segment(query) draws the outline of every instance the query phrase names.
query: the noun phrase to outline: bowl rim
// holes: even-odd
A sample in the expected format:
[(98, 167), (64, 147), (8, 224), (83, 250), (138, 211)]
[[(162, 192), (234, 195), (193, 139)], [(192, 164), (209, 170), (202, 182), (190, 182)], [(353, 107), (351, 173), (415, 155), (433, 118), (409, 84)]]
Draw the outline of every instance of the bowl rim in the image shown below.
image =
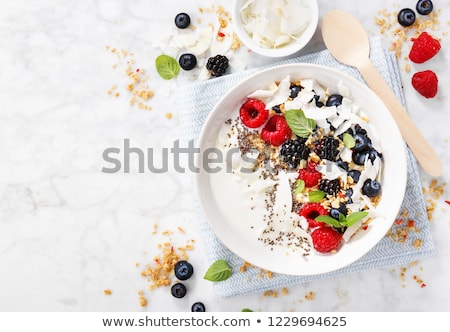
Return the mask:
[[(391, 131), (389, 133), (393, 135), (397, 158), (394, 165), (400, 170), (390, 173), (390, 179), (395, 178), (396, 183), (387, 197), (391, 197), (395, 192), (394, 201), (381, 200), (392, 207), (387, 211), (390, 215), (383, 216), (387, 221), (384, 228), (375, 228), (370, 247), (349, 259), (342, 264), (325, 267), (315, 267), (307, 271), (303, 271), (290, 267), (280, 268), (269, 263), (269, 259), (255, 259), (245, 253), (239, 252), (240, 248), (230, 246), (230, 240), (218, 228), (217, 223), (211, 222), (211, 208), (210, 204), (211, 197), (207, 197), (203, 191), (205, 185), (204, 180), (209, 181), (209, 175), (201, 171), (195, 174), (195, 188), (199, 206), (204, 218), (214, 234), (222, 243), (226, 247), (237, 256), (254, 265), (274, 272), (289, 275), (302, 276), (313, 275), (331, 272), (337, 270), (353, 263), (367, 253), (380, 242), (392, 225), (400, 210), (406, 189), (407, 177), (406, 147), (394, 118), (381, 100), (370, 88), (360, 81), (346, 73), (337, 69), (323, 65), (304, 63), (292, 63), (270, 67), (253, 74), (242, 80), (224, 94), (217, 102), (207, 117), (202, 127), (198, 142), (199, 152), (197, 162), (201, 166), (200, 159), (204, 149), (208, 147), (209, 135), (214, 125), (217, 125), (217, 117), (223, 103), (234, 94), (244, 93), (243, 87), (254, 80), (253, 89), (262, 81), (258, 80), (259, 76), (265, 76), (272, 73), (279, 76), (286, 71), (297, 73), (306, 68), (317, 71), (326, 71), (330, 74), (338, 76), (345, 83), (352, 86), (356, 84), (363, 93), (375, 98), (372, 104), (382, 107), (386, 122)], [(384, 146), (393, 145), (389, 143)], [(228, 114), (234, 111), (229, 110)], [(349, 246), (348, 242), (344, 247)]]
[(257, 45), (248, 34), (243, 26), (240, 13), (240, 7), (245, 0), (234, 0), (232, 10), (232, 23), (235, 31), (240, 40), (252, 51), (260, 55), (268, 57), (279, 58), (290, 56), (302, 50), (312, 39), (317, 29), (319, 21), (319, 8), (317, 0), (310, 0), (311, 16), (310, 15), (311, 20), (306, 29), (297, 41), (279, 48), (267, 48)]

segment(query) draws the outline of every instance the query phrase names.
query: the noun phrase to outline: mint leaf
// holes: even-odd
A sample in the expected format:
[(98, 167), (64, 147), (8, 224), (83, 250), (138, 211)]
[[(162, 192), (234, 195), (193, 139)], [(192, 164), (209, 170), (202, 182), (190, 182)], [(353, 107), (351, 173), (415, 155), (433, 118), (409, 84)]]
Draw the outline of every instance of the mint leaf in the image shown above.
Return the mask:
[(346, 219), (345, 226), (349, 227), (364, 218), (368, 215), (368, 212), (362, 211), (358, 211), (360, 212), (356, 212), (352, 213), (346, 217)]
[(241, 312), (253, 312), (253, 310), (246, 308), (244, 308), (244, 310), (243, 308)]
[(305, 183), (302, 179), (296, 181), (296, 186), (294, 191), (294, 195), (300, 194), (304, 189), (305, 187)]
[(166, 55), (163, 54), (158, 56), (155, 61), (156, 69), (160, 76), (164, 79), (169, 80), (177, 76), (180, 70), (180, 66), (177, 60), (170, 56)]
[(315, 120), (307, 118), (302, 110), (297, 110), (287, 110), (285, 113), (285, 118), (289, 126), (294, 133), (298, 136), (304, 138), (308, 138), (315, 128), (316, 124)]
[(342, 226), (339, 221), (329, 216), (325, 215), (322, 215), (315, 218), (316, 221), (323, 222), (337, 228), (339, 228)]
[(204, 279), (214, 282), (218, 282), (226, 280), (232, 275), (232, 273), (231, 269), (228, 264), (225, 260), (217, 260), (209, 267), (204, 276)]
[(354, 147), (356, 143), (355, 140), (352, 135), (348, 134), (349, 133), (344, 133), (343, 135), (343, 139), (344, 145), (345, 147), (350, 149)]
[(320, 190), (316, 190), (308, 193), (308, 198), (310, 202), (318, 202), (322, 200), (325, 196), (325, 192)]

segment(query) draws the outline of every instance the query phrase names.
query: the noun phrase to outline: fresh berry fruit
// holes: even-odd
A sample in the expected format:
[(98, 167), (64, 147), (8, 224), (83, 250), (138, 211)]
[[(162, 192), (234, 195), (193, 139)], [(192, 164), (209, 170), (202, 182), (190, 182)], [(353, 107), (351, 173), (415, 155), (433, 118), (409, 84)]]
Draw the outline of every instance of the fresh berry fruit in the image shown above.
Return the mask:
[(326, 136), (319, 140), (319, 141), (314, 149), (314, 152), (322, 159), (326, 159), (331, 161), (335, 161), (335, 159), (339, 152), (338, 148), (339, 146), (339, 141), (331, 136)]
[(322, 179), (320, 182), (319, 186), (320, 190), (321, 190), (328, 194), (332, 195), (336, 195), (336, 194), (341, 188), (339, 179), (330, 180), (326, 179)]
[(190, 24), (191, 20), (189, 15), (185, 13), (180, 13), (176, 15), (175, 20), (175, 24), (178, 28), (183, 29), (187, 28)]
[(398, 12), (397, 19), (399, 24), (405, 27), (411, 26), (415, 22), (416, 18), (415, 12), (412, 9), (408, 8), (404, 8)]
[(314, 95), (314, 98), (316, 107), (321, 108), (325, 105), (324, 104), (321, 100), (320, 102), (320, 96), (318, 95)]
[(307, 160), (310, 153), (310, 149), (305, 145), (306, 139), (304, 138), (297, 138), (299, 139), (290, 140), (286, 141), (281, 147), (280, 152), (280, 160), (288, 165), (288, 167), (292, 169), (296, 169), (300, 163), (301, 160)]
[(433, 71), (429, 70), (424, 71), (415, 73), (412, 77), (412, 85), (420, 94), (426, 98), (431, 98), (435, 97), (438, 91), (438, 77)]
[(344, 160), (339, 159), (336, 163), (337, 166), (342, 169), (346, 171), (348, 171), (349, 166), (347, 162), (342, 161)]
[(376, 158), (380, 158), (380, 159), (382, 158), (382, 154), (377, 151), (376, 149), (372, 148), (371, 148), (368, 153), (368, 157), (373, 163)]
[(192, 305), (191, 310), (191, 312), (205, 312), (206, 310), (205, 305), (201, 302), (196, 302)]
[(257, 99), (247, 99), (242, 105), (240, 109), (240, 119), (244, 125), (250, 128), (257, 128), (261, 126), (265, 123), (269, 116), (269, 111), (264, 107), (266, 107), (265, 103)]
[(358, 134), (367, 135), (367, 131), (358, 124), (356, 124), (354, 128), (355, 133)]
[(350, 189), (347, 189), (345, 193), (347, 198), (347, 203), (350, 204), (353, 202), (351, 196), (352, 198), (353, 193), (353, 189), (352, 188), (348, 188)]
[(171, 288), (171, 293), (174, 297), (178, 298), (182, 298), (186, 295), (187, 291), (185, 286), (181, 283), (175, 283)]
[(291, 93), (290, 94), (290, 98), (294, 99), (295, 98), (299, 95), (298, 94), (302, 89), (302, 87), (298, 85), (292, 85), (290, 88)]
[(194, 270), (192, 265), (187, 261), (185, 260), (181, 260), (176, 263), (174, 267), (174, 272), (176, 277), (180, 280), (186, 280), (190, 278), (193, 274)]
[(328, 211), (319, 203), (305, 203), (301, 208), (299, 211), (299, 215), (305, 217), (308, 223), (310, 228), (314, 228), (323, 225), (325, 223), (314, 220), (319, 216), (322, 215), (328, 215)]
[(352, 157), (353, 162), (357, 165), (361, 165), (361, 166), (365, 164), (365, 161), (368, 154), (368, 151), (363, 151), (361, 152), (353, 152)]
[(365, 151), (369, 149), (369, 138), (365, 135), (358, 133), (354, 135), (355, 145), (353, 149), (353, 151), (358, 152)]
[(179, 59), (179, 63), (181, 68), (188, 71), (194, 69), (197, 63), (197, 59), (195, 55), (194, 54), (186, 53), (184, 54), (182, 54)]
[(278, 115), (273, 115), (268, 121), (264, 127), (261, 132), (261, 138), (267, 143), (276, 146), (280, 145), (290, 138), (292, 132), (285, 119), (284, 116)]
[(419, 14), (423, 15), (427, 15), (431, 13), (433, 9), (433, 4), (431, 0), (419, 0), (416, 5), (416, 9)]
[(227, 57), (222, 55), (217, 55), (209, 58), (206, 65), (206, 69), (208, 69), (212, 76), (214, 76), (218, 77), (224, 75), (229, 65), (229, 61)]
[(353, 169), (353, 170), (348, 171), (347, 175), (351, 177), (352, 178), (354, 183), (357, 183), (359, 180), (361, 174), (362, 173), (358, 170)]
[(329, 213), (330, 217), (335, 218), (333, 219), (339, 220), (340, 216), (341, 215), (346, 216), (347, 214), (347, 208), (345, 204), (344, 203), (340, 203), (339, 206), (339, 208), (335, 208), (333, 207), (331, 208)]
[(272, 107), (272, 110), (276, 112), (274, 113), (281, 114), (282, 112), (280, 106), (281, 105), (276, 105)]
[(362, 189), (362, 193), (367, 196), (370, 197), (375, 197), (381, 194), (381, 184), (376, 180), (367, 179), (364, 183)]
[(441, 47), (439, 40), (435, 39), (430, 35), (426, 32), (422, 32), (417, 38), (413, 39), (413, 44), (410, 51), (409, 56), (410, 60), (416, 63), (423, 63), (435, 56), (439, 51)]
[(314, 230), (311, 234), (311, 236), (314, 248), (319, 252), (324, 253), (328, 253), (338, 249), (341, 244), (342, 238), (341, 234), (331, 227), (327, 226), (323, 226)]
[(338, 106), (342, 104), (343, 96), (339, 94), (333, 94), (329, 96), (326, 102), (326, 106)]
[(316, 170), (316, 164), (313, 162), (308, 162), (308, 163), (306, 167), (299, 170), (299, 175), (298, 179), (300, 179), (304, 181), (306, 187), (312, 187), (317, 185), (322, 176), (322, 174)]

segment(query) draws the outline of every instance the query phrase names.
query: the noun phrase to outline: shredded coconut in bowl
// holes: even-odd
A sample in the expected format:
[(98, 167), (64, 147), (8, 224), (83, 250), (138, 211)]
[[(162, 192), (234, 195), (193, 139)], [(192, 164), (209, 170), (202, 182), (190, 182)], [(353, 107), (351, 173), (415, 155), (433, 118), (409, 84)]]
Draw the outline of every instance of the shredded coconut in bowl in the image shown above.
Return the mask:
[(310, 9), (308, 1), (302, 0), (248, 0), (241, 6), (240, 13), (244, 28), (257, 46), (268, 48), (277, 48), (285, 46), (301, 37), (310, 22)]

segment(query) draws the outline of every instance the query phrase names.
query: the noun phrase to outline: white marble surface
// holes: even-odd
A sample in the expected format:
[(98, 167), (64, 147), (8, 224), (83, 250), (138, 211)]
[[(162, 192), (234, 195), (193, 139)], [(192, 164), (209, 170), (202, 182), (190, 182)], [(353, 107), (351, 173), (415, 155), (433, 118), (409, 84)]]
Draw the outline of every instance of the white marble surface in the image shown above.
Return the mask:
[[(204, 25), (215, 17), (199, 13), (198, 6), (209, 7), (214, 3), (230, 9), (230, 1), (149, 1), (101, 0), (69, 1), (43, 0), (38, 2), (18, 1), (0, 1), (0, 105), (0, 198), (0, 311), (189, 311), (191, 302), (198, 300), (205, 302), (208, 311), (240, 311), (243, 307), (264, 311), (450, 311), (450, 264), (450, 207), (443, 200), (450, 200), (450, 194), (445, 193), (437, 200), (431, 227), (437, 251), (437, 256), (419, 262), (415, 265), (368, 271), (332, 280), (324, 280), (289, 288), (287, 296), (265, 297), (260, 293), (228, 299), (216, 298), (210, 283), (200, 278), (208, 266), (204, 246), (193, 207), (195, 198), (189, 175), (179, 173), (101, 174), (103, 149), (110, 147), (121, 147), (126, 138), (141, 149), (169, 147), (181, 136), (179, 114), (184, 110), (174, 108), (177, 86), (190, 82), (184, 74), (171, 81), (163, 81), (154, 70), (154, 58), (162, 52), (153, 46), (160, 35), (172, 29), (173, 19), (178, 12), (185, 11), (202, 20), (198, 25)], [(441, 27), (433, 33), (443, 40), (441, 53), (426, 64), (413, 66), (410, 74), (402, 70), (405, 94), (411, 115), (442, 158), (445, 173), (437, 179), (439, 183), (450, 182), (449, 129), (450, 112), (448, 108), (450, 36), (446, 36), (450, 18), (448, 0), (434, 1), (436, 8), (442, 10), (439, 16)], [(189, 239), (195, 239), (195, 249), (188, 254), (197, 271), (196, 277), (189, 281), (190, 294), (182, 300), (173, 299), (168, 288), (146, 291), (148, 284), (140, 275), (143, 264), (150, 263), (158, 251), (156, 244), (169, 237), (152, 234), (154, 223), (159, 225), (158, 231), (173, 230), (172, 242), (181, 246)], [(403, 7), (416, 5), (412, 0), (383, 0), (368, 2), (319, 0), (321, 15), (333, 8), (348, 10), (361, 20), (371, 35), (381, 35), (374, 22), (377, 12), (385, 8), (390, 12)], [(156, 94), (145, 103), (154, 109), (147, 111), (129, 105), (128, 78), (125, 73), (126, 60), (136, 59), (135, 68), (144, 68), (149, 75), (148, 85)], [(422, 99), (412, 88), (409, 81), (413, 71), (423, 69), (435, 69), (440, 79), (439, 95), (433, 100)], [(246, 59), (248, 67), (269, 61), (242, 50), (234, 55)], [(324, 49), (319, 30), (304, 53)], [(106, 49), (107, 45), (135, 53), (120, 59)], [(137, 292), (143, 290), (149, 306), (141, 308)], [(116, 84), (119, 98), (106, 94)], [(427, 187), (431, 179), (422, 173), (423, 185)], [(185, 235), (177, 231), (178, 225), (187, 230)], [(422, 289), (414, 276), (427, 285)], [(111, 289), (112, 295), (103, 295), (104, 289)], [(304, 299), (311, 291), (314, 299)], [(402, 268), (407, 268), (404, 277), (400, 276)], [(383, 36), (388, 45), (389, 36)], [(165, 118), (170, 111), (172, 119)]]

